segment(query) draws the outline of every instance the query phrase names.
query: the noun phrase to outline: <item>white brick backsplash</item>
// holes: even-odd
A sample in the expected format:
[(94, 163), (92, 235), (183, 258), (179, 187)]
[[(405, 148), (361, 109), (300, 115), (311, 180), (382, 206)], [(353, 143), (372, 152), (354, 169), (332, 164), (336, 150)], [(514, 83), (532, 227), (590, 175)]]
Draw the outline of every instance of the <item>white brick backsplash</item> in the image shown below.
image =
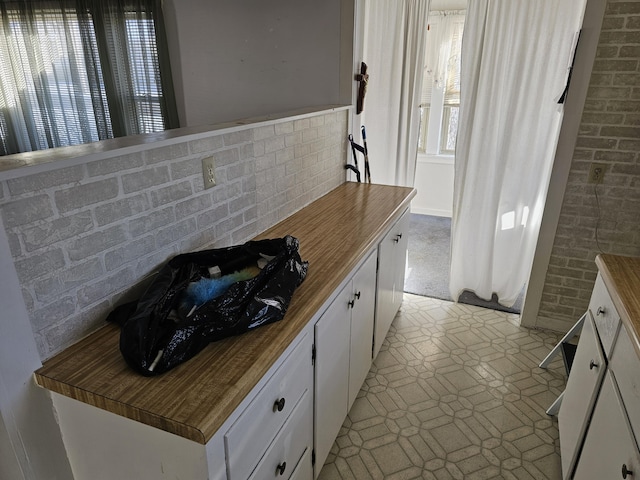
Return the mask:
[(165, 184), (170, 181), (169, 174), (169, 169), (165, 166), (161, 166), (159, 167), (149, 168), (133, 173), (122, 175), (121, 180), (122, 179), (123, 190), (125, 194), (141, 191), (159, 185)]
[(167, 225), (170, 225), (175, 222), (176, 218), (175, 212), (173, 207), (167, 207), (160, 210), (155, 210), (143, 216), (132, 219), (128, 225), (128, 230), (131, 237), (137, 237), (161, 228)]
[(143, 193), (111, 202), (99, 205), (95, 207), (95, 215), (98, 226), (102, 226), (119, 221), (146, 211), (151, 207), (148, 196), (144, 193)]
[(29, 224), (52, 216), (54, 212), (50, 199), (48, 195), (36, 195), (38, 196), (24, 198), (4, 204), (0, 209), (5, 227), (15, 227)]
[(101, 162), (94, 162), (87, 164), (87, 171), (90, 177), (100, 176), (138, 168), (144, 166), (143, 154), (141, 153), (132, 154), (105, 160)]
[(202, 175), (202, 162), (200, 157), (196, 158), (193, 158), (182, 161), (171, 162), (170, 166), (171, 178), (174, 180), (176, 180), (196, 175)]
[(240, 160), (240, 156), (238, 148), (227, 149), (218, 151), (213, 154), (216, 167), (221, 167), (235, 164)]
[(109, 299), (114, 294), (134, 284), (136, 279), (134, 273), (133, 268), (128, 267), (106, 276), (95, 282), (82, 287), (78, 291), (77, 298), (78, 306), (80, 309), (96, 303), (105, 299)]
[(192, 184), (188, 181), (181, 181), (183, 182), (176, 183), (151, 191), (150, 194), (153, 208), (157, 208), (190, 197), (194, 191)]
[(84, 211), (71, 216), (60, 218), (31, 227), (23, 230), (23, 239), (26, 251), (31, 252), (63, 240), (77, 236), (92, 229), (94, 225), (93, 217), (90, 211)]
[[(640, 256), (640, 195), (638, 187), (640, 180), (640, 130), (638, 119), (640, 108), (640, 69), (640, 2), (622, 2), (610, 1), (607, 6), (579, 134), (563, 203), (560, 224), (557, 230), (539, 312), (540, 318), (551, 318), (573, 324), (587, 308), (597, 270), (594, 260), (599, 252), (636, 256)], [(607, 164), (603, 183), (597, 186), (586, 182), (591, 161)]]
[(105, 273), (100, 259), (95, 257), (83, 262), (68, 268), (55, 271), (55, 275), (39, 280), (34, 283), (34, 292), (39, 303), (44, 304), (75, 288), (83, 285), (98, 278)]
[(69, 258), (73, 261), (83, 260), (90, 257), (97, 255), (110, 248), (125, 242), (127, 238), (123, 225), (116, 225), (100, 231), (97, 231), (86, 236), (78, 238), (67, 245), (67, 251)]
[(8, 188), (11, 195), (19, 195), (31, 192), (41, 192), (51, 187), (72, 184), (80, 181), (84, 176), (84, 165), (77, 166), (60, 169), (52, 172), (41, 173), (13, 179), (7, 181)]
[(73, 187), (55, 191), (54, 197), (56, 205), (59, 211), (63, 213), (99, 203), (116, 198), (119, 194), (119, 186), (118, 179), (114, 177)]
[(49, 304), (44, 308), (32, 312), (31, 318), (33, 329), (40, 330), (52, 324), (57, 323), (73, 315), (76, 311), (76, 300), (70, 296), (66, 296), (55, 301)]
[(19, 278), (23, 284), (27, 284), (31, 281), (54, 271), (58, 271), (66, 266), (63, 252), (61, 248), (55, 248), (55, 249), (36, 254), (31, 255), (23, 259), (17, 260), (15, 263), (16, 270)]
[(223, 148), (224, 144), (223, 138), (219, 135), (215, 135), (210, 137), (190, 142), (189, 143), (189, 149), (191, 153), (198, 153), (214, 151)]
[(147, 235), (147, 236), (140, 238), (122, 245), (113, 250), (106, 252), (104, 258), (105, 267), (107, 271), (112, 271), (122, 266), (123, 265), (141, 258), (142, 257), (155, 250), (156, 241), (154, 235)]
[(189, 154), (188, 143), (182, 143), (165, 147), (155, 148), (144, 152), (144, 156), (146, 164), (149, 165), (169, 160), (167, 159), (172, 159), (176, 160)]
[[(46, 359), (102, 325), (108, 313), (117, 303), (138, 298), (151, 276), (171, 257), (179, 253), (243, 243), (342, 183), (345, 177), (343, 166), (346, 157), (347, 111), (343, 111), (232, 131), (212, 132), (205, 137), (158, 148), (150, 144), (147, 149), (135, 154), (120, 155), (75, 166), (0, 182), (0, 211), (41, 357)], [(201, 158), (214, 155), (218, 185), (203, 191)], [(296, 150), (295, 145), (302, 145), (305, 131), (314, 128), (303, 149)]]
[(223, 135), (223, 142), (225, 146), (229, 146), (241, 144), (251, 142), (253, 137), (252, 133), (250, 129), (246, 129), (226, 134)]

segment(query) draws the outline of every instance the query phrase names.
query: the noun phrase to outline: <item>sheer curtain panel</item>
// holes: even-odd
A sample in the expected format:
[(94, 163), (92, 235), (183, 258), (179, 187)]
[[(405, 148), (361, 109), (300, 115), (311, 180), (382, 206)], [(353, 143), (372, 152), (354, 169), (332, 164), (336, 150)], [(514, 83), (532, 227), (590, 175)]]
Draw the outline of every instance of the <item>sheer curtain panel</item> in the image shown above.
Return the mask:
[(456, 148), (452, 229), (450, 290), (456, 300), (465, 289), (488, 301), (494, 292), (503, 306), (513, 305), (529, 276), (562, 116), (561, 106), (557, 102), (565, 87), (575, 34), (579, 30), (585, 0), (475, 0), (469, 2), (462, 45), (460, 120)]
[(419, 137), (421, 92), (429, 0), (396, 0), (392, 1), (364, 0), (365, 23), (363, 57), (368, 66), (370, 76), (362, 119), (367, 131), (367, 139), (373, 183), (413, 186)]

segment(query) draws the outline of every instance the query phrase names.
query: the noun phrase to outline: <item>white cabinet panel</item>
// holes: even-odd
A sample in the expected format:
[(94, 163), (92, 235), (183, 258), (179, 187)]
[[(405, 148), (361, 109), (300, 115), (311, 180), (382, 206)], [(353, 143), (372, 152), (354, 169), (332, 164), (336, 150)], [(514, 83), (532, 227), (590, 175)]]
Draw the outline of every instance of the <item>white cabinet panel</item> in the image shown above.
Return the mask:
[(577, 480), (609, 480), (627, 478), (631, 480), (640, 476), (640, 455), (636, 446), (620, 397), (613, 374), (609, 371), (606, 376), (593, 415), (574, 477)]
[[(620, 331), (616, 341), (610, 366), (615, 373), (615, 376), (622, 400), (625, 405), (629, 420), (639, 448), (640, 448), (640, 359), (637, 355), (625, 326)], [(640, 471), (637, 476), (640, 478)]]
[(315, 364), (314, 429), (316, 460), (316, 473), (319, 474), (320, 468), (324, 462), (348, 412), (347, 408), (349, 387), (349, 349), (350, 343), (349, 302), (351, 298), (351, 290), (350, 285), (340, 292), (315, 326), (315, 336), (316, 358)]
[(562, 468), (564, 478), (568, 478), (575, 464), (587, 423), (590, 417), (606, 367), (605, 361), (592, 317), (588, 314), (585, 320), (569, 377), (558, 416), (558, 423), (559, 427)]
[(353, 277), (352, 294), (353, 307), (351, 313), (350, 353), (349, 368), (349, 389), (348, 410), (351, 407), (370, 369), (372, 360), (372, 347), (375, 306), (375, 282), (377, 262), (376, 254), (372, 254)]
[(404, 281), (406, 262), (406, 253), (408, 241), (410, 214), (408, 209), (380, 242), (378, 250), (378, 268), (376, 310), (373, 359), (377, 356), (391, 324), (401, 304), (404, 291)]
[(372, 251), (315, 325), (315, 343), (316, 351), (315, 374), (315, 434), (316, 474), (318, 474), (341, 427), (347, 414), (369, 371), (372, 359), (373, 327), (375, 311), (375, 293), (377, 258), (376, 251)]

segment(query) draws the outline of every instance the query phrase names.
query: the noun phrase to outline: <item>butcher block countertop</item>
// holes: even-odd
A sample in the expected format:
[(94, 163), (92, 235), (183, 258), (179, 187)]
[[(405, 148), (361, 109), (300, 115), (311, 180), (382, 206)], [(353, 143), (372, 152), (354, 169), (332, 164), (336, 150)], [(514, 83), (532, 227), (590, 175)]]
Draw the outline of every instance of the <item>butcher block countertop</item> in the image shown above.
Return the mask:
[(596, 257), (596, 264), (603, 278), (605, 284), (623, 324), (626, 328), (638, 356), (640, 358), (640, 257), (630, 257), (607, 254), (601, 254)]
[(181, 436), (203, 444), (207, 443), (274, 363), (326, 302), (354, 267), (376, 244), (408, 206), (416, 191), (411, 188), (355, 183), (348, 182), (342, 185), (258, 236), (257, 239), (282, 237), (289, 234), (299, 239), (301, 258), (310, 262), (307, 277), (296, 291), (283, 320), (228, 339), (212, 343), (195, 357), (163, 375), (148, 378), (134, 372), (124, 363), (119, 350), (119, 326), (109, 324), (45, 362), (35, 373), (36, 382), (47, 389), (114, 413)]

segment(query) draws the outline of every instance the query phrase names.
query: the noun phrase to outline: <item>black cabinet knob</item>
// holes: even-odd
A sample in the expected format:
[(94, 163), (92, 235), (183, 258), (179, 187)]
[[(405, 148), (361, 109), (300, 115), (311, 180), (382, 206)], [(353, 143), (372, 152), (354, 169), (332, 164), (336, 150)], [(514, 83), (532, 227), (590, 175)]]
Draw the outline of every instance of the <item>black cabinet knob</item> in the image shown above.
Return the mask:
[(598, 367), (599, 365), (593, 360), (590, 361), (589, 369), (591, 370)]
[(602, 315), (606, 312), (605, 308), (601, 306), (599, 306), (596, 312), (596, 314), (597, 316)]
[(361, 293), (359, 290), (358, 292), (354, 294), (354, 295), (356, 299), (360, 299), (361, 295)]
[(283, 462), (277, 466), (276, 469), (276, 475), (283, 475), (285, 471), (286, 467), (286, 462)]
[(622, 478), (626, 480), (627, 476), (633, 476), (633, 473), (630, 469), (629, 471), (626, 464), (623, 464), (622, 467), (621, 471), (622, 473)]
[(355, 304), (355, 300), (350, 300), (348, 303), (349, 307), (352, 308), (353, 308)]
[(285, 405), (285, 399), (284, 397), (279, 399), (274, 402), (273, 410), (274, 412), (277, 411), (279, 412), (283, 410)]

